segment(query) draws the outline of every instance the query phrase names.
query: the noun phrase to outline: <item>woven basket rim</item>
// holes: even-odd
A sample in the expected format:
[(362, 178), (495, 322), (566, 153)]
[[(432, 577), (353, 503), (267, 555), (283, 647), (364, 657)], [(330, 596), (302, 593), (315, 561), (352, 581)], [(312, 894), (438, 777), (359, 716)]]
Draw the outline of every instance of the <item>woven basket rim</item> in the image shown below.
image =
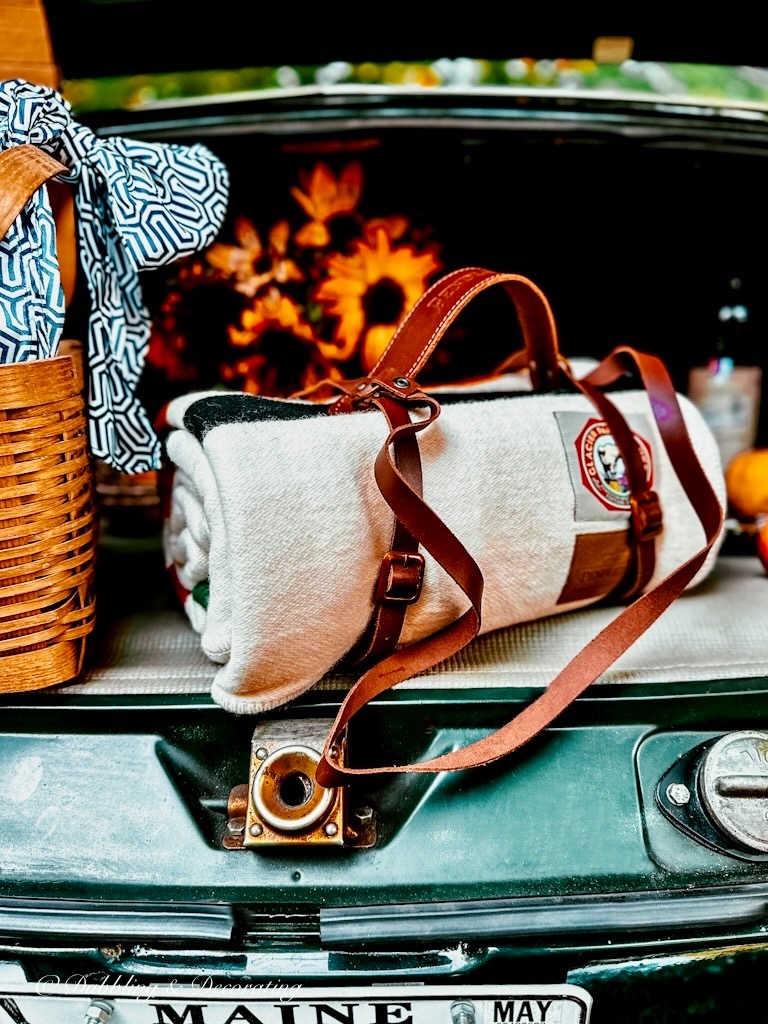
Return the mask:
[(85, 642), (95, 625), (95, 567), (97, 532), (93, 496), (93, 464), (88, 449), (85, 406), (71, 354), (0, 365), (0, 615), (0, 692), (33, 690), (72, 680), (82, 669)]

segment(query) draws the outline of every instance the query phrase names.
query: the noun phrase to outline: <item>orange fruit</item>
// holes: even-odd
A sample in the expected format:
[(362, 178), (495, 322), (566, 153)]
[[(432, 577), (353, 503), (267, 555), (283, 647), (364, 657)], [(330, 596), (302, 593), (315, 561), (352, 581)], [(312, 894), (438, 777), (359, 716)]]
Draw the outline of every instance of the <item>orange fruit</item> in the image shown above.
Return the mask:
[(758, 533), (757, 542), (757, 554), (764, 567), (768, 573), (768, 521), (766, 521), (760, 529)]
[(768, 448), (752, 448), (739, 453), (732, 458), (725, 468), (725, 480), (728, 499), (735, 512), (740, 516), (747, 518), (753, 518), (761, 514), (768, 513)]

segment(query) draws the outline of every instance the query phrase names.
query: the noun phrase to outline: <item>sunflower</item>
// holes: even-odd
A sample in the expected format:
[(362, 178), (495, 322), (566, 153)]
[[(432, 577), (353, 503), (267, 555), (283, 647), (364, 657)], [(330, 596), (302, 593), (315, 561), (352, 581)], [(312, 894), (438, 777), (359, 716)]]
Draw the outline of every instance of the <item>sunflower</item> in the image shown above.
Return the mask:
[(271, 396), (285, 396), (312, 385), (323, 379), (338, 374), (316, 344), (313, 329), (304, 316), (302, 307), (272, 284), (264, 295), (256, 297), (242, 313), (240, 326), (230, 326), (228, 332), (230, 344), (236, 348), (244, 350), (235, 360), (221, 365), (221, 379), (232, 387), (253, 393)]
[(302, 248), (324, 248), (331, 242), (331, 222), (355, 217), (355, 212), (361, 196), (363, 181), (363, 169), (359, 161), (354, 161), (343, 168), (337, 179), (328, 165), (321, 161), (316, 164), (309, 175), (301, 175), (300, 180), (304, 190), (292, 186), (290, 192), (310, 219), (294, 236), (295, 243)]
[(401, 319), (427, 288), (430, 277), (442, 267), (432, 247), (420, 252), (411, 244), (393, 246), (390, 234), (384, 225), (380, 223), (367, 231), (364, 238), (353, 243), (351, 255), (337, 254), (329, 257), (326, 266), (327, 276), (314, 291), (314, 299), (331, 316), (336, 318), (332, 342), (317, 342), (324, 356), (343, 363), (358, 351), (363, 368), (367, 371), (374, 365), (388, 343)]
[(248, 297), (253, 297), (260, 289), (274, 281), (280, 284), (304, 280), (304, 274), (297, 264), (287, 256), (290, 233), (289, 223), (284, 220), (277, 222), (270, 230), (266, 250), (257, 229), (248, 218), (240, 216), (235, 220), (234, 233), (237, 245), (215, 243), (208, 248), (205, 255), (209, 264), (227, 279), (234, 279), (234, 289)]
[(298, 205), (292, 218), (273, 221), (269, 230), (241, 214), (233, 218), (230, 244), (215, 242), (195, 261), (180, 261), (173, 286), (155, 317), (148, 360), (157, 391), (224, 386), (275, 397), (295, 394), (326, 378), (357, 377), (374, 366), (399, 323), (427, 287), (433, 274), (442, 268), (431, 228), (412, 224), (410, 217), (400, 214), (366, 216), (360, 208), (364, 177), (362, 164), (354, 159), (337, 169), (319, 159), (304, 167), (290, 193)]

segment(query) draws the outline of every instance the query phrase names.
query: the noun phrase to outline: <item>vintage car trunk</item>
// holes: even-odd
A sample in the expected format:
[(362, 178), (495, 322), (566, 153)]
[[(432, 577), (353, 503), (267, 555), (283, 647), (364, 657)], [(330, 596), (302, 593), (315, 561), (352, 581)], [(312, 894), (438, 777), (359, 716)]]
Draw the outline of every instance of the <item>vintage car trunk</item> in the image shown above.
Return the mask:
[[(101, 1000), (116, 1021), (404, 1022), (414, 1019), (497, 1022), (678, 1020), (687, 1012), (704, 1021), (756, 1008), (768, 928), (768, 581), (751, 544), (730, 533), (710, 579), (678, 600), (640, 642), (538, 739), (492, 767), (459, 773), (395, 775), (349, 786), (340, 823), (347, 845), (296, 841), (242, 848), (252, 748), (320, 744), (350, 679), (332, 676), (288, 706), (261, 716), (232, 716), (209, 698), (213, 671), (177, 601), (163, 563), (161, 509), (151, 488), (137, 502), (115, 500), (103, 478), (98, 566), (98, 619), (83, 677), (54, 691), (4, 696), (0, 739), (0, 1020), (73, 1020)], [(99, 135), (208, 145), (231, 170), (231, 199), (221, 242), (234, 243), (238, 218), (249, 219), (262, 237), (296, 206), (291, 193), (322, 162), (337, 176), (354, 161), (362, 167), (367, 216), (406, 219), (415, 246), (431, 246), (445, 271), (474, 264), (527, 275), (552, 301), (566, 356), (599, 358), (619, 343), (663, 355), (681, 392), (718, 349), (719, 313), (737, 279), (749, 326), (732, 343), (737, 363), (766, 369), (766, 273), (768, 112), (756, 106), (516, 88), (316, 84), (81, 115)], [(460, 656), (372, 702), (349, 732), (349, 756), (357, 765), (415, 761), (463, 746), (514, 717), (614, 613), (611, 607), (586, 610), (478, 640)], [(231, 294), (183, 292), (173, 268), (145, 275), (146, 300), (158, 325), (171, 291), (188, 303), (184, 360), (198, 376), (169, 375), (161, 359), (148, 365), (142, 393), (153, 414), (184, 388), (210, 387), (221, 370)], [(474, 306), (429, 376), (435, 384), (486, 372), (516, 346), (516, 326), (490, 295)], [(300, 385), (296, 361), (277, 353), (281, 387)], [(86, 299), (79, 294), (70, 309), (71, 331), (80, 329)], [(768, 445), (764, 398), (753, 443)], [(749, 791), (721, 786), (734, 773), (751, 777)]]

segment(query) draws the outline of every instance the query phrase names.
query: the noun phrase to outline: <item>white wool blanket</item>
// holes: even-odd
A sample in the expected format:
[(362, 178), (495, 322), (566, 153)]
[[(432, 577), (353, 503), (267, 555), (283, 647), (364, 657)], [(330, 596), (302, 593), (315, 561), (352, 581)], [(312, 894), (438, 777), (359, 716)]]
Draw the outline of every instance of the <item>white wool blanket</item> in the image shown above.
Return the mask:
[[(329, 417), (312, 402), (210, 392), (187, 395), (169, 404), (167, 452), (174, 468), (170, 507), (164, 530), (165, 559), (187, 596), (185, 608), (206, 655), (219, 665), (211, 690), (215, 701), (234, 713), (258, 713), (292, 700), (317, 682), (342, 660), (369, 624), (380, 563), (390, 544), (394, 516), (376, 486), (372, 465), (389, 431), (378, 409)], [(444, 403), (440, 417), (419, 435), (425, 499), (476, 559), (485, 579), (481, 633), (594, 604), (598, 597), (562, 603), (578, 536), (627, 531), (628, 511), (610, 506), (610, 449), (600, 498), (579, 469), (579, 439), (600, 416), (582, 394), (516, 394), (473, 397), (465, 391), (462, 402)], [(702, 548), (705, 534), (664, 450), (644, 390), (626, 390), (610, 396), (649, 449), (654, 487), (661, 499), (665, 525), (657, 542), (653, 585)], [(468, 600), (442, 568), (428, 554), (421, 598), (408, 608), (401, 642), (407, 644), (444, 626), (465, 611)], [(703, 467), (724, 507), (725, 487), (717, 444), (694, 404), (679, 395), (688, 430)], [(690, 585), (695, 586), (711, 572), (723, 534)], [(190, 593), (208, 583), (207, 607)]]

